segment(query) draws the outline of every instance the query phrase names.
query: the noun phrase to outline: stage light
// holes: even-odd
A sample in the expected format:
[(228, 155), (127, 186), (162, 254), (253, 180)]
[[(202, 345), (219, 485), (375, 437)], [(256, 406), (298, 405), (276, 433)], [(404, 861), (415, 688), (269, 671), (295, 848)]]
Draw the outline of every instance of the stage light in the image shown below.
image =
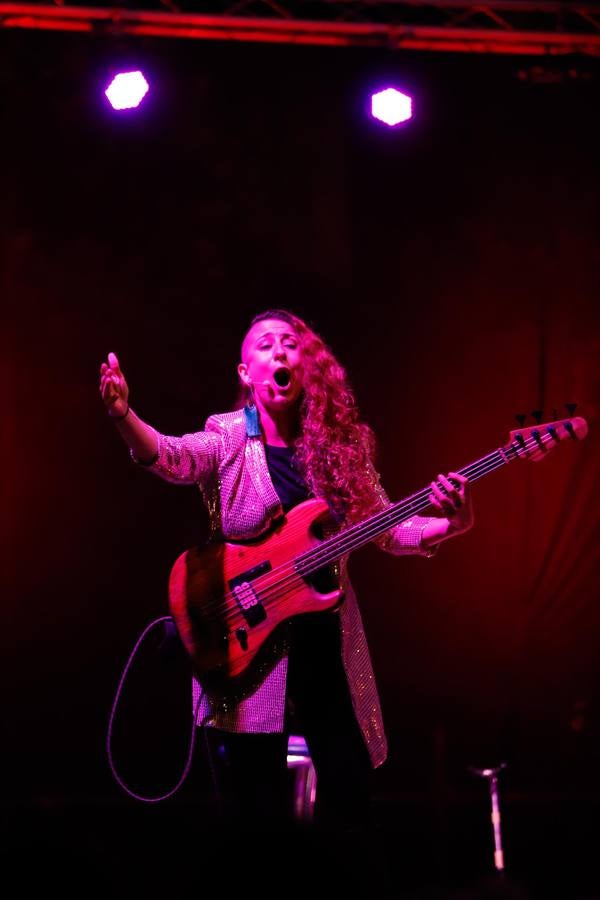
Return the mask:
[(111, 105), (116, 110), (121, 110), (134, 108), (139, 105), (149, 89), (149, 85), (141, 71), (132, 71), (117, 74), (110, 83), (109, 87), (105, 90), (105, 94)]
[(394, 126), (408, 120), (412, 117), (412, 100), (410, 96), (401, 92), (394, 88), (388, 88), (372, 95), (371, 100), (371, 113), (373, 117), (383, 122), (389, 126)]

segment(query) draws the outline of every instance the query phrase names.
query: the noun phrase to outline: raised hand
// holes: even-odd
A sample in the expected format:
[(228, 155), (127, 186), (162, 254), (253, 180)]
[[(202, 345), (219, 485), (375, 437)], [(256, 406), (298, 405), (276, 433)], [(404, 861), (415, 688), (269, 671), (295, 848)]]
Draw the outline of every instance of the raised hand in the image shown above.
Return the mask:
[(110, 416), (117, 418), (125, 416), (128, 410), (129, 388), (120, 367), (117, 356), (112, 352), (108, 354), (107, 361), (102, 363), (100, 369), (100, 383), (99, 388), (101, 396)]

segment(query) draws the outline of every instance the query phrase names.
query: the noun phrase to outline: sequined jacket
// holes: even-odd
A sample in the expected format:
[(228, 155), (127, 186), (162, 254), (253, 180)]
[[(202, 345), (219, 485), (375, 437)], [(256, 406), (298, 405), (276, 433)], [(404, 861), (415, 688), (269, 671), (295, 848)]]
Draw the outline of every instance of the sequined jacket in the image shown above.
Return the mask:
[[(251, 408), (210, 416), (203, 430), (178, 437), (166, 436), (157, 432), (158, 457), (148, 469), (169, 482), (199, 486), (210, 517), (211, 536), (228, 540), (250, 540), (265, 532), (276, 518), (282, 515), (281, 505), (270, 476), (255, 408)], [(340, 566), (345, 598), (339, 613), (342, 655), (355, 713), (374, 767), (379, 766), (386, 758), (387, 746), (377, 689), (358, 605), (347, 574), (346, 560), (340, 560)], [(203, 722), (228, 731), (252, 733), (281, 732), (284, 728), (287, 657), (285, 643), (281, 644), (277, 658), (254, 691), (243, 699), (203, 694), (199, 712)], [(377, 543), (386, 551), (396, 555), (411, 554), (431, 556), (433, 552), (422, 547), (422, 532), (429, 518), (415, 516), (377, 538)], [(381, 485), (377, 474), (372, 471), (374, 491), (382, 508), (390, 503)], [(200, 689), (195, 682), (195, 698)]]

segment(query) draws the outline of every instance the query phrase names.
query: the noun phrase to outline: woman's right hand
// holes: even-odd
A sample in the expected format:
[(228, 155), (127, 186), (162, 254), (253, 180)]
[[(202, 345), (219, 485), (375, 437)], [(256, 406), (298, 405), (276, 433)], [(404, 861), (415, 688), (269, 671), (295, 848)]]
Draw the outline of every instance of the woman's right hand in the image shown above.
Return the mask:
[(111, 352), (107, 358), (107, 362), (102, 362), (100, 370), (100, 393), (109, 415), (117, 418), (125, 415), (128, 410), (129, 389), (120, 367), (119, 362), (115, 354)]

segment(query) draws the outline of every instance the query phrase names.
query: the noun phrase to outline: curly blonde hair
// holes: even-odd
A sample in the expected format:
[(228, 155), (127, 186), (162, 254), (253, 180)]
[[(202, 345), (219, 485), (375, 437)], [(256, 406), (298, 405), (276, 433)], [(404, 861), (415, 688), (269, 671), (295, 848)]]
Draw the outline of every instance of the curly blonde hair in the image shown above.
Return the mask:
[[(374, 464), (375, 440), (371, 428), (360, 420), (356, 401), (345, 370), (321, 337), (300, 318), (284, 309), (270, 309), (254, 317), (249, 328), (258, 322), (269, 319), (284, 321), (293, 327), (301, 342), (304, 375), (303, 390), (300, 402), (300, 434), (295, 443), (297, 462), (311, 495), (325, 498), (336, 515), (344, 525), (357, 521), (371, 513), (376, 504)], [(238, 399), (240, 403), (249, 404), (253, 402), (251, 390), (243, 385)]]

